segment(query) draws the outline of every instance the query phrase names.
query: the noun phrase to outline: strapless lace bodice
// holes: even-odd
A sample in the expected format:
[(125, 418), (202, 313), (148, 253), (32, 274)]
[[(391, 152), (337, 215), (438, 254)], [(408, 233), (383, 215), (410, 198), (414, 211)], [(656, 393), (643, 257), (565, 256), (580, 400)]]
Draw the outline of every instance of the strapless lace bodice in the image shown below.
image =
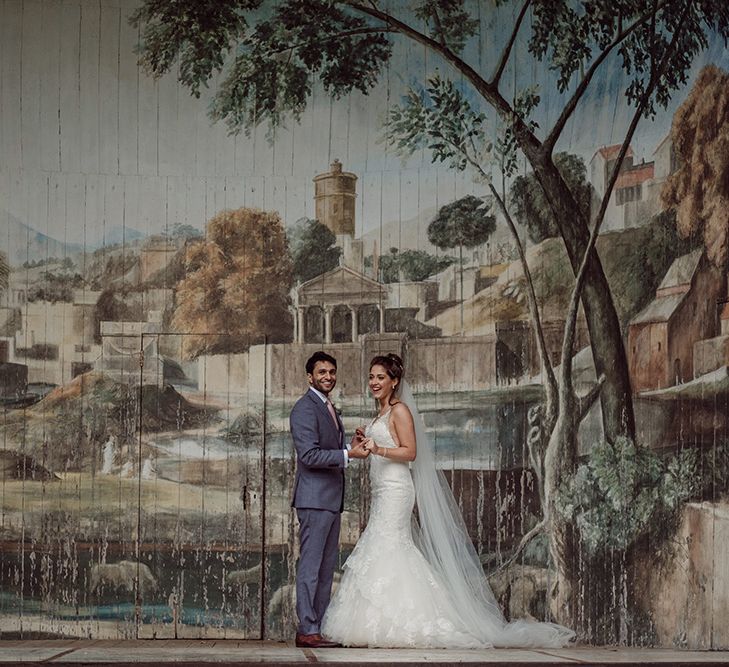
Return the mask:
[[(414, 488), (408, 462), (395, 461), (378, 455), (370, 455), (370, 467), (371, 504), (369, 524), (375, 524), (371, 529), (401, 543), (404, 538), (410, 539), (411, 516), (415, 500)], [(397, 447), (390, 429), (390, 410), (371, 422), (364, 433), (373, 439), (378, 446), (392, 449)]]
[[(377, 455), (371, 455), (369, 459), (370, 465), (370, 478), (373, 495), (373, 504), (376, 499), (376, 492), (380, 490), (382, 484), (389, 480), (403, 485), (402, 491), (413, 492), (409, 463), (397, 461)], [(391, 413), (389, 409), (385, 414), (374, 419), (366, 428), (365, 435), (373, 439), (378, 446), (390, 449), (398, 448), (390, 429), (390, 419)], [(414, 494), (411, 501), (408, 494), (408, 499), (402, 498), (411, 505), (414, 503)]]
[(376, 417), (365, 429), (365, 435), (374, 439), (377, 444), (382, 447), (393, 448), (397, 446), (395, 442), (389, 427), (391, 408), (381, 416)]

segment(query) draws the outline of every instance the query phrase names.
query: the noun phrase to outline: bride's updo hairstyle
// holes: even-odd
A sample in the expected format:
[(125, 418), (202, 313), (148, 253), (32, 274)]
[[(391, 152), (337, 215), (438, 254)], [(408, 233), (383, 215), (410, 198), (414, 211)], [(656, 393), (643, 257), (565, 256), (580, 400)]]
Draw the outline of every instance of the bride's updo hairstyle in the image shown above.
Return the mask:
[(404, 374), (404, 367), (401, 357), (393, 353), (389, 353), (385, 355), (374, 356), (370, 363), (370, 370), (376, 365), (382, 366), (390, 378), (398, 381), (396, 386), (388, 401), (391, 403), (393, 398), (398, 398), (402, 387), (402, 381)]

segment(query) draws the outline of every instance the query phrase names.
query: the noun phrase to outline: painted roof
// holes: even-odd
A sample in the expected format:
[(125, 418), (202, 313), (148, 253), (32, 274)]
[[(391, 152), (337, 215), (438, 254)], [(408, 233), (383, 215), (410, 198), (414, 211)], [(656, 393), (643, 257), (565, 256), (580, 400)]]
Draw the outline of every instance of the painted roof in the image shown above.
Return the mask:
[(639, 324), (655, 322), (663, 322), (668, 321), (677, 308), (686, 296), (685, 292), (677, 294), (672, 294), (665, 296), (656, 298), (635, 316), (631, 320), (630, 324)]
[(729, 368), (725, 365), (717, 369), (681, 384), (663, 389), (641, 392), (640, 396), (654, 397), (659, 399), (670, 400), (680, 396), (687, 399), (705, 399), (715, 396), (729, 393)]
[[(593, 159), (598, 153), (606, 160), (611, 160), (617, 158), (621, 148), (623, 144), (617, 144), (609, 146), (604, 146), (598, 149), (593, 156)], [(633, 152), (632, 147), (629, 146), (626, 153), (626, 157), (633, 156)]]
[[(635, 324), (654, 322), (663, 322), (668, 321), (673, 313), (687, 295), (688, 290), (658, 296), (632, 319), (630, 323)], [(697, 268), (702, 255), (703, 249), (699, 248), (674, 260), (658, 288), (657, 294), (663, 289), (689, 285)]]
[(356, 293), (363, 290), (384, 292), (386, 289), (384, 285), (347, 266), (339, 266), (310, 280), (299, 286), (298, 290), (299, 294), (312, 293), (352, 291)]
[(659, 290), (665, 288), (689, 284), (698, 266), (703, 251), (702, 247), (697, 249), (674, 260), (659, 286)]

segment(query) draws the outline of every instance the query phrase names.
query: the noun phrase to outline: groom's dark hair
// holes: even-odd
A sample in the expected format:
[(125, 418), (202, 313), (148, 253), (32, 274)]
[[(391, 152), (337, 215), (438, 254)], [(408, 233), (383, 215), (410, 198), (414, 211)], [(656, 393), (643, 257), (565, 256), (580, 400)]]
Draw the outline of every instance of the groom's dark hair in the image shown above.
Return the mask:
[(322, 361), (328, 362), (334, 365), (335, 370), (337, 366), (337, 362), (335, 358), (328, 354), (323, 351), (317, 351), (307, 360), (305, 368), (307, 374), (312, 374), (315, 366), (317, 362)]

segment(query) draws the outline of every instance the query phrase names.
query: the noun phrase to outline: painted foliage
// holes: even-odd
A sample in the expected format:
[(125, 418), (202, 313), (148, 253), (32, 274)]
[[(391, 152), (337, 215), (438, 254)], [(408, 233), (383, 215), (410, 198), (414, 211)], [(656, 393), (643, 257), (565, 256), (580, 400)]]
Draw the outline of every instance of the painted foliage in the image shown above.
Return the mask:
[[(603, 3), (434, 1), (374, 3), (301, 1), (174, 2), (7, 1), (0, 4), (0, 295), (0, 470), (0, 636), (189, 637), (288, 637), (293, 627), (292, 588), (297, 552), (295, 519), (289, 505), (295, 464), (287, 413), (305, 388), (304, 361), (322, 347), (340, 362), (335, 401), (350, 432), (372, 417), (373, 405), (365, 390), (368, 359), (378, 352), (398, 352), (482, 562), (507, 616), (550, 618), (575, 628), (582, 642), (726, 648), (729, 583), (723, 547), (727, 547), (729, 310), (727, 292), (729, 64), (724, 49), (729, 13), (721, 1)], [(367, 465), (349, 466), (342, 537), (342, 563), (368, 519)]]

